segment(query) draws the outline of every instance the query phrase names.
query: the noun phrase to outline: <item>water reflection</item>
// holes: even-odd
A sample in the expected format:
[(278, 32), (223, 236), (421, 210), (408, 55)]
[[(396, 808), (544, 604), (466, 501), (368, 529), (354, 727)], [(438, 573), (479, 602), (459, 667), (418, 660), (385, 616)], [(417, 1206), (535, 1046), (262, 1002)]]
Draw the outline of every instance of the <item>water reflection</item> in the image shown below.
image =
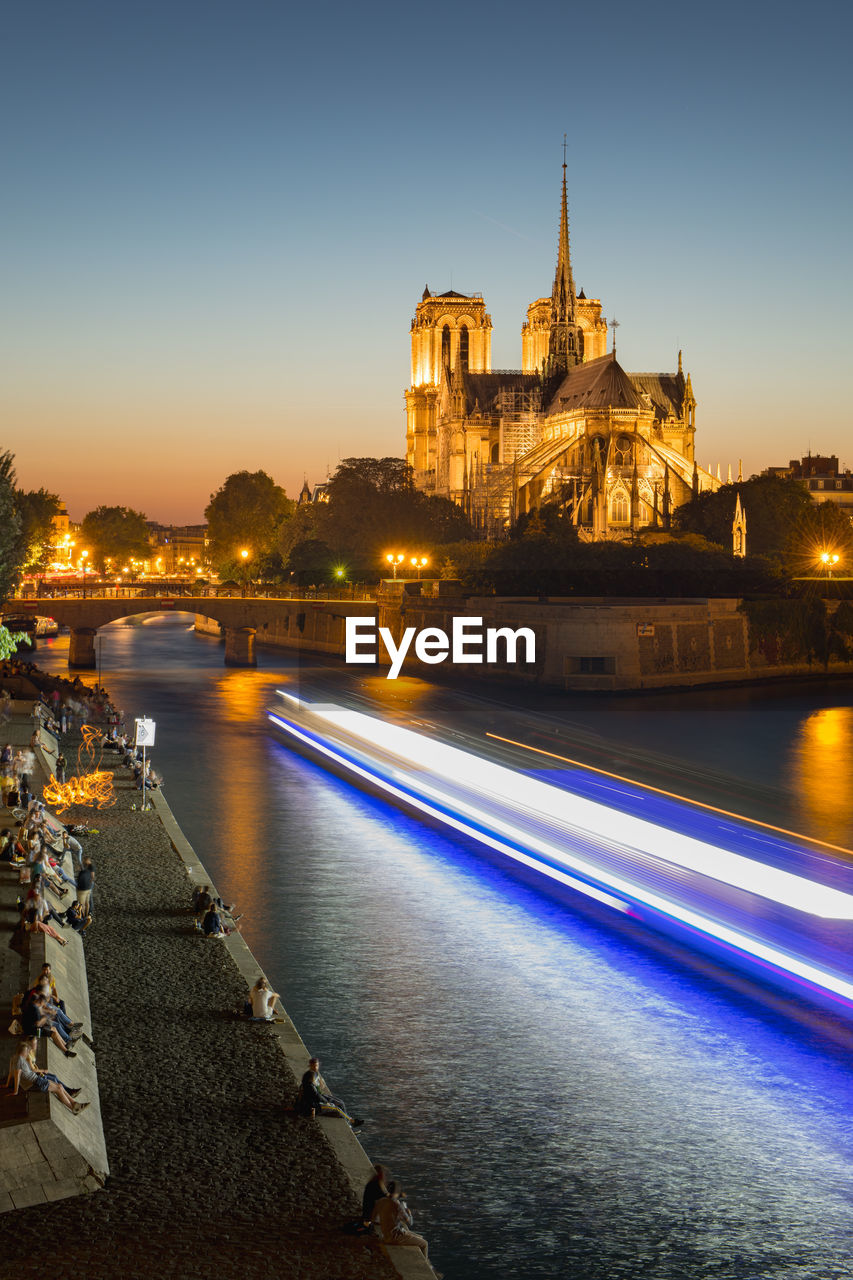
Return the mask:
[[(364, 1147), (405, 1179), (437, 1263), (449, 1280), (569, 1280), (742, 1280), (795, 1274), (809, 1280), (849, 1274), (850, 1085), (847, 1065), (738, 996), (519, 884), (462, 841), (452, 840), (292, 754), (270, 736), (260, 713), (275, 687), (287, 679), (333, 693), (335, 674), (262, 652), (258, 671), (224, 671), (219, 642), (188, 635), (183, 621), (166, 619), (144, 627), (106, 629), (104, 682), (131, 715), (146, 711), (159, 722), (155, 765), (166, 774), (166, 797), (222, 893), (245, 909), (245, 935), (311, 1048), (323, 1058), (332, 1086), (367, 1116)], [(558, 715), (630, 757), (638, 749), (680, 756), (692, 779), (714, 771), (727, 800), (755, 781), (758, 816), (778, 821), (782, 781), (791, 783), (813, 834), (828, 836), (841, 816), (809, 802), (796, 771), (820, 751), (820, 775), (844, 792), (849, 844), (851, 711), (820, 695), (761, 700), (737, 690), (692, 698), (569, 700), (531, 692), (522, 701), (532, 714)], [(394, 715), (463, 715), (465, 695), (437, 694), (421, 681), (355, 677), (354, 687)], [(64, 652), (44, 654), (61, 668)]]
[(792, 747), (792, 786), (800, 805), (806, 829), (818, 829), (826, 840), (842, 842), (849, 837), (853, 804), (853, 706), (832, 706), (816, 709), (803, 720)]

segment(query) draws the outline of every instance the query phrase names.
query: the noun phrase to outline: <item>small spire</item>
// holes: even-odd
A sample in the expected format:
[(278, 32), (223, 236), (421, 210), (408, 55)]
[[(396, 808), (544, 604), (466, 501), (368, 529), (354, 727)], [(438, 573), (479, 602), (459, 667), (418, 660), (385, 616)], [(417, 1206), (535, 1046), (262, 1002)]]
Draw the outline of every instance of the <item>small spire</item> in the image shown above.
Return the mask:
[(425, 300), (431, 296), (428, 284), (425, 287), (422, 297), (422, 300)]
[(683, 350), (679, 349), (678, 354), (678, 374), (683, 375), (682, 360), (682, 351)]
[(742, 461), (743, 460), (739, 459), (738, 464), (738, 483), (743, 483), (742, 466)]
[(616, 330), (620, 327), (620, 323), (615, 317), (608, 322), (609, 326), (612, 331), (613, 338), (612, 353), (614, 360), (616, 355)]
[(721, 482), (722, 477), (721, 476), (721, 471), (720, 464), (718, 461), (717, 468), (717, 480)]
[(731, 463), (728, 464), (727, 484), (731, 485), (733, 483)]

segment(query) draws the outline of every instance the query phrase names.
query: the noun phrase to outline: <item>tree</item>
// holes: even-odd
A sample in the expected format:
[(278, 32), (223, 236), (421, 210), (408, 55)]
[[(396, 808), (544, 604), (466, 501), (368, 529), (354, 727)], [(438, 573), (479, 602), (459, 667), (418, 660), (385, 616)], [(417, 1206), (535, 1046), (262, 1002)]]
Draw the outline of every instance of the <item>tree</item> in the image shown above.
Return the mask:
[(16, 495), (16, 507), (21, 524), (20, 536), (22, 566), (26, 569), (40, 570), (46, 568), (51, 556), (54, 533), (53, 519), (60, 512), (61, 502), (57, 495), (40, 488), (36, 491), (23, 492), (18, 491)]
[(812, 497), (800, 481), (772, 476), (758, 476), (736, 485), (725, 485), (715, 492), (703, 492), (676, 510), (673, 523), (677, 529), (698, 534), (730, 551), (732, 547), (732, 527), (737, 494), (739, 490), (747, 524), (747, 546), (750, 554), (785, 558), (789, 532), (812, 505)]
[(14, 460), (11, 452), (5, 451), (0, 456), (0, 600), (5, 599), (13, 589), (21, 568), (20, 551), (21, 547), (20, 540), (21, 523), (16, 504)]
[(285, 518), (293, 511), (295, 504), (265, 471), (249, 472), (244, 470), (228, 476), (218, 491), (212, 495), (205, 512), (208, 523), (211, 559), (222, 572), (234, 572), (241, 559), (241, 550), (248, 550), (251, 564), (257, 567), (265, 556), (275, 549), (278, 532)]
[(81, 527), (81, 540), (90, 551), (95, 567), (103, 571), (106, 559), (111, 559), (118, 565), (122, 565), (130, 558), (145, 558), (151, 553), (145, 514), (127, 507), (102, 505), (90, 512), (84, 517)]
[(388, 550), (415, 553), (431, 550), (438, 545), (470, 539), (473, 535), (470, 523), (460, 508), (450, 500), (426, 496), (415, 488), (411, 469), (404, 460), (395, 458), (347, 458), (340, 463), (328, 486), (328, 504), (319, 504), (313, 532), (351, 566), (354, 561), (365, 576), (378, 571)]
[(318, 539), (308, 539), (295, 545), (291, 550), (288, 561), (288, 569), (293, 572), (298, 585), (320, 585), (329, 581), (332, 576), (333, 553), (326, 543)]
[(821, 558), (824, 554), (838, 556), (836, 572), (848, 576), (853, 570), (853, 525), (847, 515), (831, 501), (814, 503), (802, 511), (797, 519), (787, 530), (784, 560), (787, 571), (794, 577), (820, 576), (828, 573), (829, 566)]

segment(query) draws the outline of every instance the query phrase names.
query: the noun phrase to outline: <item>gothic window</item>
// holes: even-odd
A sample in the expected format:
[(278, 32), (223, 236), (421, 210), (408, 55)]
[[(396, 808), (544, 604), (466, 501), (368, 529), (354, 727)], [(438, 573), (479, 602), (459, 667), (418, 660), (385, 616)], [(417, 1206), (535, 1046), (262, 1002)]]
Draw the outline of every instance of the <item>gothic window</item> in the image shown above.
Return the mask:
[(445, 325), (442, 330), (442, 365), (449, 363), (450, 359), (450, 329), (449, 325)]
[(629, 437), (619, 437), (616, 443), (614, 458), (615, 465), (618, 467), (627, 467), (631, 465), (632, 457), (632, 443)]
[(459, 346), (459, 361), (462, 369), (467, 371), (469, 366), (469, 334), (467, 326), (463, 324), (460, 329)]
[(624, 492), (620, 491), (613, 495), (611, 507), (611, 521), (616, 524), (627, 524), (628, 520), (628, 501)]
[(499, 442), (495, 442), (492, 446), (491, 453), (491, 463), (498, 463), (500, 460), (499, 454), (500, 450)]

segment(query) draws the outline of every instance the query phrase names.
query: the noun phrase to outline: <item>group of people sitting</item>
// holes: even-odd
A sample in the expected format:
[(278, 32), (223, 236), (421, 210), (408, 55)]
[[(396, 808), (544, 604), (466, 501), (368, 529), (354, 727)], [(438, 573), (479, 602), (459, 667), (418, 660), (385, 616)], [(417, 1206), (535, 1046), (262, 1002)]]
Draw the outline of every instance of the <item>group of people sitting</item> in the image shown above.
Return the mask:
[(225, 905), (220, 897), (216, 897), (211, 894), (209, 885), (195, 887), (192, 896), (192, 906), (195, 928), (209, 938), (225, 938), (234, 932), (240, 930), (241, 914), (234, 915), (235, 904)]
[[(66, 946), (66, 941), (56, 928), (70, 927), (80, 933), (90, 926), (92, 919), (91, 900), (94, 881), (94, 870), (91, 859), (84, 858), (80, 842), (67, 831), (55, 826), (42, 801), (33, 800), (18, 827), (7, 830), (0, 839), (0, 859), (18, 866), (22, 892), (26, 885), (26, 895), (18, 901), (21, 908), (20, 930), (31, 932), (41, 931)], [(69, 854), (75, 875), (70, 875), (62, 863)], [(75, 894), (68, 903), (63, 902), (72, 890)]]
[[(406, 1202), (406, 1195), (395, 1180), (387, 1180), (387, 1171), (383, 1165), (375, 1164), (373, 1175), (364, 1188), (361, 1220), (357, 1227), (359, 1233), (377, 1232), (385, 1244), (416, 1247), (420, 1249), (424, 1257), (428, 1262), (428, 1242), (424, 1237), (412, 1231), (413, 1215)], [(441, 1280), (441, 1273), (434, 1271), (437, 1280)]]
[(38, 1068), (36, 1058), (38, 1039), (43, 1036), (50, 1038), (68, 1059), (77, 1057), (74, 1046), (83, 1034), (83, 1023), (72, 1021), (57, 991), (50, 964), (44, 964), (35, 984), (21, 999), (18, 1014), (23, 1035), (11, 1056), (5, 1087), (11, 1088), (13, 1095), (35, 1088), (40, 1092), (55, 1094), (60, 1103), (76, 1116), (90, 1104), (76, 1100), (80, 1090), (64, 1083), (54, 1074)]

